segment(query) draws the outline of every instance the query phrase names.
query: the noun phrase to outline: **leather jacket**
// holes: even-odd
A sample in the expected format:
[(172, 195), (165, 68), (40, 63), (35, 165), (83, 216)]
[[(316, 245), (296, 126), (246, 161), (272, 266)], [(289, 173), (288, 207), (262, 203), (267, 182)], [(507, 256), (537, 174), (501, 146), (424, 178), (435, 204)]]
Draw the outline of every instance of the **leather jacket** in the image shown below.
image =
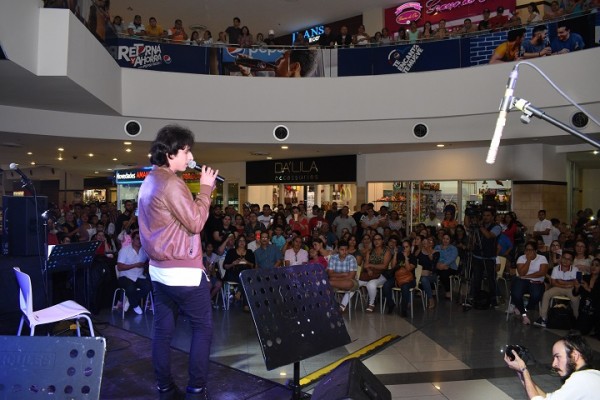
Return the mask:
[(200, 185), (200, 191), (194, 200), (189, 189), (181, 178), (167, 167), (159, 167), (155, 166), (142, 183), (139, 193), (138, 204), (139, 214), (138, 219), (142, 246), (150, 258), (150, 265), (161, 268), (176, 267), (203, 268), (201, 239), (200, 235), (209, 215), (211, 187), (206, 185)]

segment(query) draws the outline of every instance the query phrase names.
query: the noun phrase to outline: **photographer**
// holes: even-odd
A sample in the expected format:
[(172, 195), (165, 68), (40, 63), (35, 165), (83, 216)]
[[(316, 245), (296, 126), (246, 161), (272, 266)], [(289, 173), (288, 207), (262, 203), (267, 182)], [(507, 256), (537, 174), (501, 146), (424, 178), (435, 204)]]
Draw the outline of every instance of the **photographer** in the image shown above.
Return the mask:
[(494, 211), (491, 209), (483, 209), (481, 216), (481, 221), (478, 222), (476, 216), (468, 216), (468, 221), (466, 221), (472, 229), (473, 241), (472, 258), (473, 256), (473, 278), (471, 290), (471, 295), (473, 298), (477, 297), (481, 291), (481, 284), (485, 273), (488, 283), (488, 287), (492, 308), (497, 307), (496, 288), (496, 266), (497, 238), (501, 232), (501, 227), (494, 223)]
[(563, 384), (561, 388), (554, 392), (546, 394), (533, 380), (525, 362), (515, 351), (509, 350), (504, 354), (504, 359), (509, 368), (515, 370), (525, 389), (529, 399), (582, 399), (596, 399), (600, 390), (600, 371), (591, 368), (592, 350), (581, 335), (567, 335), (555, 343), (552, 349), (553, 359), (552, 368), (560, 377)]

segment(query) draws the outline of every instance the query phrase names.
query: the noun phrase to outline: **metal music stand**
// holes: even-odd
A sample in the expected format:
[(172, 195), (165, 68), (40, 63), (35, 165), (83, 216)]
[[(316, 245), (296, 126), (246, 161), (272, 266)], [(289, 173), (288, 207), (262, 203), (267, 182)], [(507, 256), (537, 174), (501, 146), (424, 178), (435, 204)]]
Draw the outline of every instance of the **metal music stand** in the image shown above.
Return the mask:
[(3, 366), (0, 370), (0, 400), (19, 399), (25, 400), (30, 399), (50, 398), (63, 399), (99, 399), (106, 347), (106, 339), (102, 337), (55, 337), (33, 336), (0, 336), (0, 356)]
[(334, 297), (334, 291), (329, 284), (327, 273), (319, 263), (272, 269), (245, 270), (240, 275), (240, 280), (246, 296), (263, 354), (267, 370), (294, 363), (294, 381), (287, 384), (293, 389), (293, 400), (301, 399), (300, 376), (300, 361), (347, 344), (351, 341)]
[[(76, 292), (76, 272), (78, 268), (85, 267), (84, 272), (84, 285), (87, 289), (89, 276), (87, 268), (92, 264), (97, 249), (101, 243), (100, 241), (92, 241), (88, 242), (81, 242), (59, 245), (54, 246), (48, 258), (46, 266), (47, 272), (60, 272), (72, 270), (73, 274), (73, 290), (75, 296)], [(89, 299), (87, 295), (88, 290), (84, 290), (85, 299), (84, 304), (86, 308), (89, 308)]]

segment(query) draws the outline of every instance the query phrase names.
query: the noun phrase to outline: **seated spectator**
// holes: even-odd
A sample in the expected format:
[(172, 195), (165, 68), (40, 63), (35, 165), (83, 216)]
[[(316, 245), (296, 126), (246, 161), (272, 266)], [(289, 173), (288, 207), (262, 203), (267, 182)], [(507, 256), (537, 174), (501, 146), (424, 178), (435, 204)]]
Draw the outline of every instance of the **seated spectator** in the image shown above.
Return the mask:
[(428, 299), (428, 308), (433, 309), (436, 305), (433, 296), (432, 285), (434, 285), (436, 281), (436, 277), (434, 275), (441, 254), (433, 249), (433, 237), (426, 237), (421, 240), (420, 251), (416, 256), (419, 264), (423, 267), (422, 272), (420, 283)]
[(238, 44), (242, 47), (251, 47), (253, 44), (253, 38), (249, 31), (248, 27), (247, 26), (243, 26), (241, 30), (241, 32), (238, 38)]
[(393, 255), (383, 241), (383, 236), (376, 232), (373, 237), (373, 244), (372, 248), (364, 253), (365, 254), (363, 267), (359, 279), (359, 286), (366, 286), (369, 297), (369, 302), (366, 312), (373, 312), (375, 309), (375, 302), (377, 294), (377, 287), (385, 283), (386, 279), (382, 274), (383, 271), (387, 270)]
[(532, 2), (528, 4), (527, 8), (529, 15), (526, 22), (528, 24), (534, 24), (543, 21), (536, 3)]
[(458, 266), (456, 263), (456, 259), (458, 255), (458, 249), (451, 243), (452, 241), (450, 234), (446, 232), (442, 237), (442, 243), (435, 246), (434, 250), (439, 253), (439, 259), (437, 263), (435, 272), (439, 276), (441, 284), (443, 285), (445, 292), (445, 298), (449, 299), (451, 298), (450, 291), (450, 276), (458, 274)]
[(496, 11), (496, 15), (493, 17), (489, 19), (489, 28), (498, 30), (504, 28), (509, 22), (509, 17), (504, 15), (504, 8), (501, 6), (499, 6)]
[(218, 39), (214, 42), (215, 44), (222, 45), (227, 44), (227, 40), (226, 33), (222, 31), (218, 33)]
[(558, 23), (557, 28), (557, 37), (553, 40), (551, 45), (552, 53), (563, 54), (575, 51), (585, 49), (585, 44), (582, 37), (578, 34), (570, 31), (570, 28), (565, 24), (567, 23), (563, 21)]
[(575, 318), (577, 318), (579, 313), (579, 296), (573, 294), (573, 290), (577, 277), (578, 269), (572, 265), (574, 257), (574, 254), (570, 251), (566, 251), (562, 254), (560, 264), (552, 269), (550, 281), (551, 287), (544, 292), (540, 313), (540, 317), (535, 321), (534, 325), (546, 328), (548, 312), (550, 301), (554, 296), (564, 296), (569, 297)]
[(573, 265), (580, 271), (585, 275), (589, 274), (591, 265), (592, 258), (589, 256), (586, 242), (583, 240), (577, 240), (574, 247), (575, 251), (575, 256), (573, 261)]
[(560, 7), (559, 3), (557, 0), (553, 0), (550, 6), (550, 10), (545, 12), (543, 19), (544, 20), (551, 20), (556, 19), (565, 15), (565, 10), (561, 8)]
[(511, 287), (511, 301), (514, 306), (514, 313), (521, 316), (523, 324), (529, 325), (531, 322), (527, 315), (527, 311), (524, 306), (523, 295), (529, 292), (530, 296), (529, 303), (530, 308), (535, 308), (542, 299), (545, 288), (544, 279), (548, 271), (548, 260), (543, 256), (537, 254), (537, 243), (532, 241), (526, 244), (525, 249), (525, 254), (519, 257), (517, 261), (517, 270), (518, 276), (513, 277)]
[(174, 21), (174, 26), (170, 29), (168, 31), (168, 36), (167, 34), (168, 39), (174, 42), (184, 42), (188, 40), (188, 36), (183, 27), (182, 20), (178, 19)]
[(308, 250), (309, 256), (309, 264), (319, 264), (325, 269), (327, 269), (328, 263), (326, 258), (320, 254), (318, 249), (317, 249), (313, 247)]
[[(141, 245), (139, 233), (136, 231), (132, 233), (132, 245), (121, 249), (118, 255), (117, 265), (118, 273), (118, 286), (126, 290), (125, 291), (129, 304), (134, 305), (134, 312), (140, 316), (143, 312), (140, 306), (141, 302), (152, 289), (152, 285), (150, 281), (144, 274), (144, 270), (148, 263), (148, 257)], [(125, 311), (127, 311), (127, 303), (124, 304)]]
[(284, 266), (289, 266), (307, 264), (308, 262), (308, 253), (303, 247), (303, 242), (301, 237), (297, 236), (292, 239), (292, 246), (285, 251), (284, 262)]
[(253, 235), (250, 235), (246, 237), (248, 243), (247, 248), (253, 251), (253, 252), (257, 250), (261, 245), (261, 234), (265, 231), (262, 229), (256, 229)]
[(276, 244), (272, 244), (269, 240), (269, 236), (267, 232), (262, 232), (260, 235), (260, 245), (254, 253), (257, 268), (264, 269), (270, 269), (279, 267), (283, 264), (282, 257), (282, 253)]
[(411, 43), (416, 43), (416, 42), (419, 38), (419, 33), (417, 27), (416, 21), (411, 21), (409, 25), (408, 31), (407, 29), (406, 32), (406, 36), (410, 44)]
[(275, 245), (278, 249), (280, 251), (281, 251), (286, 243), (286, 239), (283, 234), (284, 233), (283, 226), (278, 224), (276, 225), (275, 225), (273, 230), (273, 234), (271, 238), (271, 243)]
[(323, 222), (319, 231), (319, 236), (323, 241), (325, 245), (328, 249), (332, 249), (335, 247), (338, 240), (337, 236), (332, 232), (328, 223), (327, 222)]
[(505, 26), (505, 28), (511, 29), (521, 27), (523, 24), (518, 11), (515, 11), (510, 17), (508, 22)]
[(205, 249), (203, 256), (203, 265), (207, 275), (209, 276), (211, 285), (210, 296), (211, 294), (211, 300), (216, 302), (215, 300), (219, 294), (222, 287), (222, 281), (218, 267), (219, 257), (214, 251), (214, 247), (211, 243), (207, 243)]
[(565, 10), (567, 14), (573, 14), (582, 13), (584, 10), (584, 0), (571, 0), (567, 2), (566, 3)]
[(381, 32), (377, 31), (371, 39), (371, 44), (375, 46), (378, 46), (382, 44), (382, 37)]
[(201, 42), (200, 35), (198, 31), (195, 30), (191, 33), (190, 37), (187, 42), (190, 45), (194, 46), (198, 46)]
[[(241, 35), (241, 30), (240, 25), (241, 23), (240, 18), (234, 16), (233, 21), (233, 25), (228, 27), (225, 31), (226, 34), (229, 40), (229, 44), (239, 44), (239, 38)], [(220, 35), (219, 40), (221, 40), (221, 36)]]
[(509, 62), (518, 60), (522, 42), (526, 31), (525, 29), (516, 29), (508, 32), (507, 41), (499, 45), (494, 51), (490, 59), (489, 63), (492, 64), (505, 62)]
[(117, 15), (113, 18), (112, 25), (115, 32), (118, 35), (127, 33), (127, 29), (124, 25), (122, 19), (122, 17)]
[(470, 18), (466, 18), (463, 23), (463, 25), (459, 32), (462, 35), (466, 35), (470, 34), (475, 33), (479, 30), (478, 29), (474, 24), (473, 26), (472, 22)]
[(419, 35), (420, 40), (424, 40), (433, 39), (435, 36), (435, 30), (433, 30), (432, 26), (430, 21), (426, 21), (423, 26), (423, 28)]
[(55, 245), (59, 244), (59, 240), (57, 235), (59, 231), (56, 226), (54, 219), (54, 217), (52, 217), (47, 219), (47, 245)]
[(410, 289), (414, 288), (416, 284), (414, 273), (417, 263), (417, 259), (411, 252), (411, 244), (409, 240), (404, 240), (402, 243), (401, 251), (394, 251), (391, 261), (391, 268), (389, 272), (385, 273), (386, 281), (383, 285), (383, 295), (386, 300), (388, 314), (392, 314), (396, 305), (393, 298), (392, 287), (399, 287), (401, 290), (401, 316), (406, 318), (411, 296)]
[(134, 18), (133, 22), (130, 23), (127, 30), (128, 34), (132, 36), (142, 36), (146, 35), (145, 27), (142, 23), (142, 20), (140, 15), (135, 15)]
[(254, 268), (255, 262), (254, 253), (246, 248), (246, 238), (243, 236), (239, 236), (235, 241), (234, 248), (227, 252), (223, 265), (225, 272), (224, 280), (227, 281), (240, 283), (239, 275), (242, 271)]
[[(348, 253), (348, 242), (341, 241), (338, 245), (338, 253), (331, 256), (328, 266), (327, 272), (331, 287), (335, 289), (349, 291), (358, 289), (358, 282), (356, 278), (357, 264), (356, 258)], [(350, 295), (346, 294), (343, 298), (340, 304), (340, 312), (344, 312), (350, 299)]]
[(161, 26), (157, 24), (157, 21), (155, 17), (150, 17), (149, 20), (149, 25), (146, 29), (146, 35), (151, 37), (154, 38), (163, 38), (167, 36), (167, 32)]
[(266, 46), (266, 42), (264, 40), (264, 36), (262, 33), (258, 33), (256, 36), (256, 40), (254, 43), (255, 46), (263, 47)]
[(309, 221), (307, 217), (300, 213), (300, 209), (295, 205), (292, 209), (292, 218), (289, 223), (292, 229), (292, 230), (296, 230), (300, 232), (302, 238), (306, 238), (310, 235), (309, 226)]
[(307, 47), (308, 45), (308, 43), (303, 35), (300, 32), (295, 35), (294, 41), (292, 44), (292, 46), (297, 47)]
[(369, 44), (370, 40), (370, 36), (366, 33), (365, 29), (365, 25), (360, 24), (357, 30), (357, 33), (353, 36), (352, 41), (353, 44), (357, 46), (365, 46)]
[(212, 34), (210, 30), (205, 30), (201, 39), (200, 44), (205, 45), (203, 46), (208, 46), (213, 44)]
[(348, 29), (345, 25), (340, 28), (340, 32), (335, 42), (337, 46), (348, 46), (353, 43), (352, 42), (352, 38), (348, 33)]
[(90, 241), (91, 237), (96, 233), (96, 229), (89, 221), (90, 216), (86, 213), (82, 213), (81, 218), (81, 223), (79, 226), (78, 236), (80, 242)]
[(381, 34), (382, 38), (381, 39), (381, 43), (386, 45), (391, 43), (392, 41), (388, 28), (384, 27), (383, 29), (382, 27)]
[(401, 28), (397, 30), (396, 42), (401, 43), (407, 42), (408, 40), (407, 32), (405, 29)]
[(580, 296), (579, 309), (579, 316), (577, 320), (577, 328), (583, 334), (588, 334), (594, 328), (596, 338), (600, 338), (600, 284), (599, 280), (600, 274), (600, 259), (595, 258), (592, 262), (590, 275), (583, 276), (581, 283), (576, 280), (572, 294)]
[(540, 57), (552, 54), (552, 50), (547, 41), (547, 29), (545, 25), (538, 25), (533, 28), (531, 40), (523, 42), (523, 58), (527, 59)]
[(324, 33), (319, 36), (318, 44), (322, 47), (330, 47), (334, 45), (335, 43), (336, 38), (335, 37), (332, 33), (331, 27), (329, 26), (325, 26), (324, 29)]

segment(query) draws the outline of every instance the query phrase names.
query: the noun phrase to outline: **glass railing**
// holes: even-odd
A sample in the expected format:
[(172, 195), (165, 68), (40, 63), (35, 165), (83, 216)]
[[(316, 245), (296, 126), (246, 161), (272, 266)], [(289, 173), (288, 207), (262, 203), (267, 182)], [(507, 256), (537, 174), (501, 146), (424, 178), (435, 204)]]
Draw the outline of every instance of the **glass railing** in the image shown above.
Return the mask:
[[(488, 63), (496, 47), (507, 40), (507, 31), (486, 31), (462, 36), (450, 34), (449, 38), (438, 40), (433, 39), (347, 47), (326, 47), (262, 46), (242, 47), (226, 44), (197, 45), (188, 41), (184, 42), (146, 36), (132, 36), (116, 33), (106, 13), (101, 8), (92, 6), (86, 16), (77, 10), (72, 10), (105, 46), (121, 67), (175, 72), (220, 75), (313, 77), (361, 76), (430, 71), (470, 67)], [(572, 15), (544, 23), (548, 28), (548, 38), (550, 42), (557, 38), (557, 22), (567, 21), (571, 31), (582, 36), (586, 49), (597, 46), (596, 27), (600, 25), (600, 19), (596, 8), (583, 14)], [(534, 25), (527, 25), (524, 42), (531, 39)]]

